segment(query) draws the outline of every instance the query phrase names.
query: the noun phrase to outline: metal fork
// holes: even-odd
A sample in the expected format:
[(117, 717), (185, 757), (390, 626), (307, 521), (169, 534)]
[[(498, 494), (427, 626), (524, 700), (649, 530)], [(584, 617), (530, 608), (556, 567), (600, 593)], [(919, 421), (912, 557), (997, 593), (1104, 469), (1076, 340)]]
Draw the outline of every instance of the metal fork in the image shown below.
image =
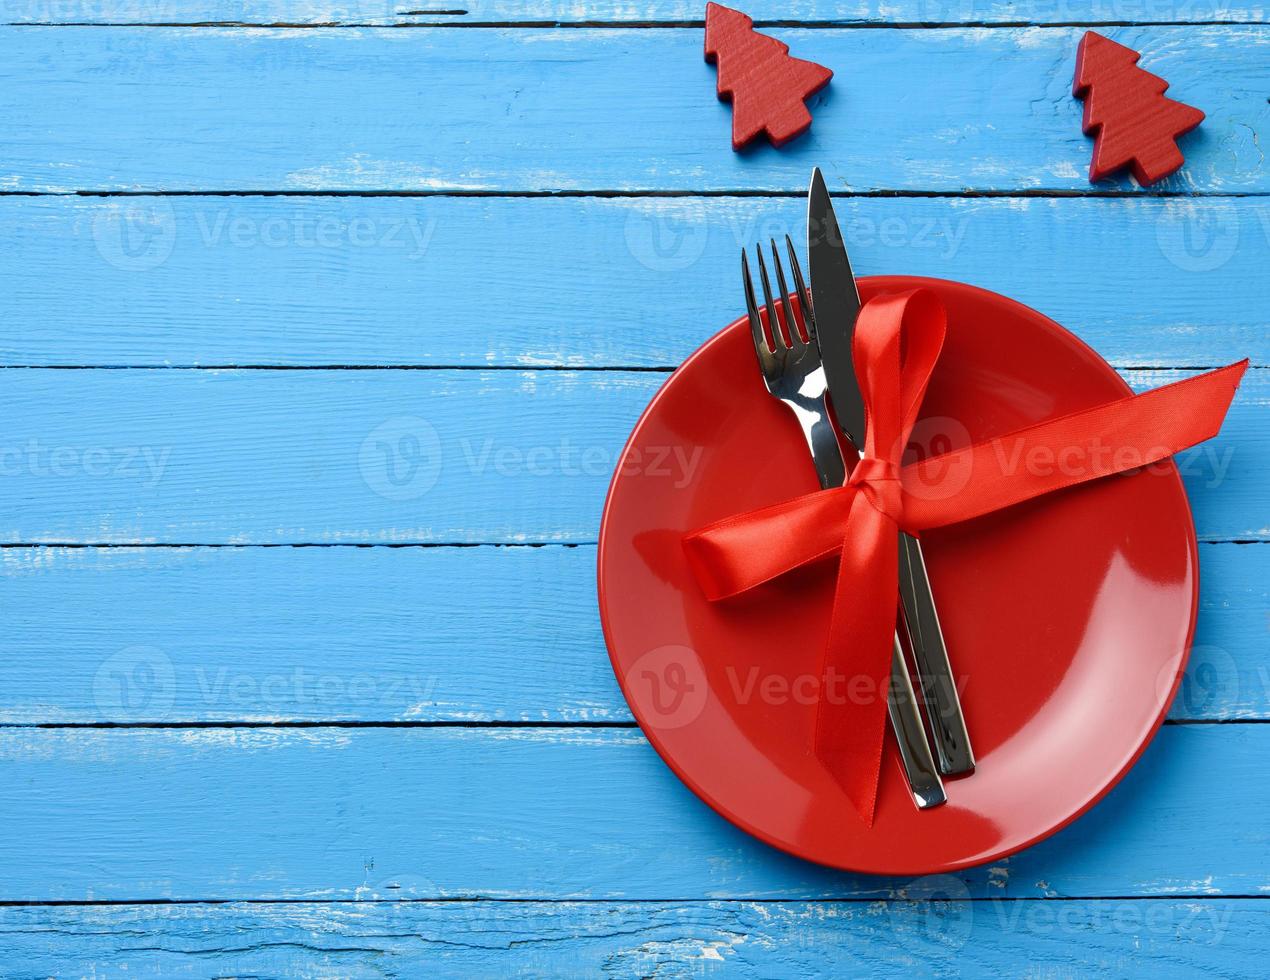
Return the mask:
[[(822, 489), (843, 485), (847, 473), (826, 402), (827, 384), (815, 338), (814, 313), (792, 242), (785, 237), (802, 325), (796, 317), (775, 240), (770, 243), (773, 264), (779, 290), (779, 300), (775, 302), (761, 246), (755, 247), (772, 345), (768, 343), (757, 304), (746, 251), (742, 248), (741, 263), (747, 313), (756, 352), (768, 392), (789, 407), (798, 421), (808, 444)], [(921, 719), (917, 702), (897, 633), (893, 645), (888, 712), (899, 746), (903, 765), (914, 800), (920, 808), (930, 808), (947, 800)]]

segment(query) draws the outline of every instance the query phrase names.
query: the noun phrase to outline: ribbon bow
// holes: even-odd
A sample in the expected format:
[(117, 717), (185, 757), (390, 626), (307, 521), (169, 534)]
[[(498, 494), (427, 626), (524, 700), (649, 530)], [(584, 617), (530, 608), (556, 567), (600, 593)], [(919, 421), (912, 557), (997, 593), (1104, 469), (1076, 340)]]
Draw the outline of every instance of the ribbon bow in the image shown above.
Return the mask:
[[(839, 553), (839, 563), (829, 630), (821, 663), (822, 695), (833, 676), (868, 676), (875, 691), (886, 692), (897, 610), (898, 531), (918, 534), (924, 530), (960, 522), (1057, 490), (1155, 463), (1217, 434), (1248, 362), (1244, 361), (1138, 395), (1132, 395), (903, 467), (901, 460), (945, 337), (946, 313), (935, 294), (922, 289), (872, 298), (860, 310), (853, 341), (853, 359), (866, 410), (867, 432), (860, 459), (843, 487), (814, 492), (754, 512), (726, 518), (684, 537), (688, 562), (707, 597), (714, 601), (738, 594), (805, 564)], [(841, 784), (867, 824), (873, 821), (886, 720), (886, 701), (830, 703), (822, 696), (816, 708), (814, 751)], [(1042, 448), (1065, 465), (1038, 471), (1006, 472), (1002, 460), (1024, 458)]]

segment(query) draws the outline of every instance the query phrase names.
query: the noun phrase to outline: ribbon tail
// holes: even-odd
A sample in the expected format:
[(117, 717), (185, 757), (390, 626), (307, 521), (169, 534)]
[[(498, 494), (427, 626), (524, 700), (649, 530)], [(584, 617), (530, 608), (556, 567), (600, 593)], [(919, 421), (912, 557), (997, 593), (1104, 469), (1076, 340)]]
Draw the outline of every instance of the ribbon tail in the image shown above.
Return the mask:
[(727, 598), (771, 580), (797, 567), (830, 555), (840, 547), (845, 526), (843, 499), (856, 494), (854, 487), (840, 487), (808, 494), (751, 513), (725, 518), (684, 537), (683, 545), (688, 564), (706, 596), (712, 601)]
[(822, 660), (821, 695), (816, 712), (814, 746), (816, 755), (842, 787), (868, 827), (872, 825), (878, 789), (886, 724), (891, 655), (897, 612), (898, 528), (892, 519), (878, 511), (862, 492), (854, 498), (847, 522), (847, 533), (843, 542), (830, 627)]
[[(993, 439), (907, 466), (903, 471), (905, 529), (911, 533), (968, 520), (1057, 490), (1150, 465), (1217, 435), (1249, 362), (1245, 361), (1055, 419), (1050, 419)], [(1048, 462), (1043, 467), (1028, 464), (1037, 457)]]

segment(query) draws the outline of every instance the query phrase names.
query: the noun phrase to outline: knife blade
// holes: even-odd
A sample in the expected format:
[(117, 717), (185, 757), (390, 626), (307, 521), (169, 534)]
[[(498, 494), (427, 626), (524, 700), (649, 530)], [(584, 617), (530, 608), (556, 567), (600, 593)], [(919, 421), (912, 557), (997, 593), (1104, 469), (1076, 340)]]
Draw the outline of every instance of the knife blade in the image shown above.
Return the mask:
[[(855, 373), (852, 354), (854, 332), (861, 305), (858, 289), (834, 209), (821, 170), (814, 168), (808, 194), (808, 253), (816, 334), (831, 403), (844, 436), (859, 450), (864, 445), (866, 417), (862, 394)], [(973, 771), (975, 761), (919, 542), (903, 532), (900, 536), (900, 596), (941, 772), (953, 775)]]
[(832, 403), (841, 428), (857, 449), (864, 445), (865, 415), (863, 400), (856, 378), (852, 358), (852, 347), (854, 330), (861, 303), (845, 245), (821, 170), (814, 168), (808, 198), (807, 244), (812, 297), (817, 327), (817, 339)]

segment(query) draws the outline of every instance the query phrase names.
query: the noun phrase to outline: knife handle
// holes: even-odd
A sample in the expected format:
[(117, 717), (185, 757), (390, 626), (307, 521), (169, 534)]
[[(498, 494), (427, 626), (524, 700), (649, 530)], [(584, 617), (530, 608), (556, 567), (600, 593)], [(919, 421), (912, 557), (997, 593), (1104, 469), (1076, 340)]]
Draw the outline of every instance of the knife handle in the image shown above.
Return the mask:
[(900, 593), (921, 689), (941, 773), (949, 775), (973, 772), (975, 760), (939, 620), (920, 544), (916, 538), (900, 532)]

